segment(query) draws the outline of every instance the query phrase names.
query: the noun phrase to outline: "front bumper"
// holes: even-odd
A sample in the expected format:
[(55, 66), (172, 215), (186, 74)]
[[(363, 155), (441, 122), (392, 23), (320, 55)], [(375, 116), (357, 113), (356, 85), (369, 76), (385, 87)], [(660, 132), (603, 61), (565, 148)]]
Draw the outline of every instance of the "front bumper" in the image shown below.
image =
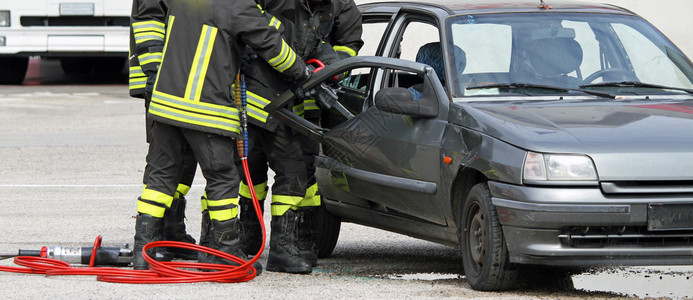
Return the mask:
[(71, 53), (117, 53), (126, 56), (129, 50), (129, 27), (91, 28), (51, 27), (41, 27), (39, 28), (10, 29), (4, 28), (0, 28), (0, 36), (4, 37), (5, 44), (0, 47), (0, 55), (11, 55), (26, 56), (37, 55), (46, 56), (54, 54)]
[(693, 265), (693, 230), (648, 230), (648, 208), (650, 204), (693, 204), (693, 197), (673, 194), (663, 195), (631, 195), (605, 196), (598, 187), (534, 187), (518, 186), (495, 182), (489, 182), (493, 203), (497, 209), (512, 263), (572, 266), (663, 265)]

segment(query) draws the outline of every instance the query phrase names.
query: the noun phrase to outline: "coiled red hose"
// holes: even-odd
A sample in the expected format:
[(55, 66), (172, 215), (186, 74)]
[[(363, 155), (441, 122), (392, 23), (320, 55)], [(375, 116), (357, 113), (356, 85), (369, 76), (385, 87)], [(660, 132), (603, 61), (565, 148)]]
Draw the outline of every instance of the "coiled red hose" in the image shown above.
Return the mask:
[[(93, 247), (89, 267), (72, 267), (69, 263), (54, 259), (42, 257), (20, 256), (14, 258), (14, 263), (22, 267), (8, 266), (0, 266), (0, 271), (20, 273), (43, 274), (50, 276), (59, 275), (95, 275), (99, 281), (119, 283), (142, 284), (174, 283), (217, 282), (227, 283), (248, 281), (257, 277), (257, 271), (253, 265), (259, 258), (265, 247), (265, 228), (263, 218), (250, 176), (246, 157), (242, 157), (243, 168), (249, 186), (254, 208), (262, 230), (263, 242), (258, 252), (248, 261), (218, 250), (194, 244), (172, 241), (157, 241), (146, 244), (143, 248), (142, 255), (149, 264), (149, 270), (128, 270), (110, 267), (94, 267), (95, 253), (101, 242), (101, 236), (97, 237)], [(193, 250), (217, 256), (231, 261), (238, 265), (215, 264), (179, 261), (161, 262), (155, 260), (148, 255), (146, 250), (158, 247), (174, 247)]]

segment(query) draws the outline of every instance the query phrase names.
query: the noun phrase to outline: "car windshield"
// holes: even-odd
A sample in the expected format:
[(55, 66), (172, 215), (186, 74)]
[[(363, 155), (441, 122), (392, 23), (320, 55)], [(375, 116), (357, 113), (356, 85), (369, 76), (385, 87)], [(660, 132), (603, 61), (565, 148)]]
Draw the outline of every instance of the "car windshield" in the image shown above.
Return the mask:
[(670, 93), (689, 94), (693, 86), (693, 66), (690, 60), (658, 31), (641, 18), (625, 15), (586, 13), (505, 13), (498, 14), (462, 15), (451, 18), (447, 21), (448, 38), (451, 42), (449, 51), (452, 55), (452, 74), (458, 74), (451, 87), (458, 97), (503, 96), (528, 96), (554, 94), (567, 94), (584, 95), (587, 89), (612, 94), (648, 95)]

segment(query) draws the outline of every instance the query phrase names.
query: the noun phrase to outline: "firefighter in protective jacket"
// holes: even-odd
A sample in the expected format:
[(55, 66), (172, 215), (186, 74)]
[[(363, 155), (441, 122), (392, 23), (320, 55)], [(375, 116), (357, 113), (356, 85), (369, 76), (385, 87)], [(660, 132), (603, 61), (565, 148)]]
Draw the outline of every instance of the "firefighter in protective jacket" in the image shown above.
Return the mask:
[[(250, 148), (248, 159), (252, 181), (262, 208), (268, 190), (267, 181), (268, 162), (275, 173), (272, 191), (270, 248), (267, 269), (273, 271), (296, 273), (309, 273), (317, 263), (315, 236), (317, 227), (315, 211), (320, 202), (314, 175), (313, 159), (320, 146), (306, 137), (293, 132), (272, 118), (263, 108), (275, 97), (290, 88), (271, 68), (266, 62), (250, 53), (246, 77), (248, 89), (248, 112), (250, 121), (253, 126), (249, 126)], [(303, 60), (317, 58), (329, 63), (340, 58), (354, 56), (363, 44), (360, 12), (352, 0), (257, 0), (271, 26), (278, 29)], [(256, 253), (261, 246), (262, 238), (256, 215), (250, 204), (250, 192), (244, 177), (240, 190), (241, 220), (246, 230), (245, 252)], [(320, 115), (319, 108), (313, 99), (297, 102), (291, 109), (315, 123)]]
[[(161, 61), (155, 81), (152, 85), (148, 117), (152, 119), (148, 165), (151, 169), (146, 186), (138, 201), (133, 264), (136, 269), (148, 268), (141, 254), (143, 245), (162, 238), (161, 220), (171, 203), (181, 176), (181, 167), (186, 145), (192, 150), (207, 181), (205, 192), (210, 221), (211, 247), (245, 259), (245, 255), (241, 249), (242, 227), (237, 217), (239, 176), (233, 161), (237, 139), (240, 129), (238, 108), (232, 98), (232, 84), (240, 66), (245, 45), (250, 47), (278, 73), (288, 81), (299, 83), (307, 80), (310, 74), (305, 65), (283, 39), (276, 29), (267, 26), (265, 18), (252, 0), (142, 0), (137, 14), (132, 17), (134, 23), (150, 22), (153, 41), (164, 42), (159, 55), (155, 50), (150, 58), (155, 59), (160, 55)], [(216, 256), (200, 256), (202, 262), (225, 262)], [(151, 43), (136, 44), (137, 53), (144, 47), (152, 49)], [(145, 70), (146, 64), (141, 57), (139, 62)]]
[[(153, 27), (151, 22), (136, 22), (131, 24), (130, 29), (129, 83), (130, 96), (132, 97), (144, 99), (145, 113), (151, 99), (151, 89), (145, 94), (148, 80), (150, 89), (153, 85), (161, 59), (161, 51), (164, 41), (154, 38), (157, 32), (163, 34), (163, 23)], [(186, 196), (191, 187), (197, 167), (197, 163), (189, 146), (185, 152), (184, 164), (181, 166), (183, 175), (175, 193), (171, 206), (167, 209), (163, 219), (164, 234), (162, 239), (167, 240), (192, 243), (196, 243), (195, 239), (186, 232), (185, 218)], [(156, 250), (163, 252), (159, 257), (165, 259), (170, 258), (193, 259), (197, 258), (197, 251), (172, 247), (166, 251)], [(140, 0), (133, 0), (132, 15), (139, 16)], [(149, 129), (152, 123), (151, 118), (146, 118), (146, 141), (149, 142)], [(143, 182), (145, 186), (151, 169), (147, 166), (144, 171)], [(146, 74), (139, 62), (141, 56), (147, 71)], [(137, 54), (136, 44), (147, 44), (147, 47), (140, 47)]]

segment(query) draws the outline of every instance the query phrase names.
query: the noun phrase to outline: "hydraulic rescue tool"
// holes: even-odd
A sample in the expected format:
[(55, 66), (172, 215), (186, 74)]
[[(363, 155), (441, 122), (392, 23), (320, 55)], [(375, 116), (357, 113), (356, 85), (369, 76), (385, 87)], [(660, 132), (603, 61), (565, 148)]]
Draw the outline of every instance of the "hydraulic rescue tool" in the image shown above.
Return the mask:
[[(348, 118), (354, 117), (352, 116), (354, 115), (350, 112), (343, 106), (337, 102), (338, 98), (336, 91), (332, 87), (328, 86), (324, 81), (310, 90), (306, 92), (305, 97), (313, 97), (316, 99), (323, 109), (328, 110), (334, 107), (337, 111), (341, 113)], [(321, 61), (317, 59), (311, 59), (305, 62), (310, 66), (314, 68), (313, 73), (317, 72), (325, 68), (325, 64)], [(339, 76), (335, 76), (332, 80), (337, 80)]]
[(46, 245), (39, 250), (27, 250), (19, 249), (16, 254), (0, 254), (0, 260), (20, 256), (40, 257), (53, 259), (65, 262), (71, 264), (76, 264), (89, 265), (92, 258), (93, 249), (96, 248), (96, 256), (95, 254), (93, 265), (127, 266), (132, 260), (132, 251), (126, 243), (123, 247), (104, 247), (100, 246), (92, 247), (69, 247), (57, 245), (47, 247)]

